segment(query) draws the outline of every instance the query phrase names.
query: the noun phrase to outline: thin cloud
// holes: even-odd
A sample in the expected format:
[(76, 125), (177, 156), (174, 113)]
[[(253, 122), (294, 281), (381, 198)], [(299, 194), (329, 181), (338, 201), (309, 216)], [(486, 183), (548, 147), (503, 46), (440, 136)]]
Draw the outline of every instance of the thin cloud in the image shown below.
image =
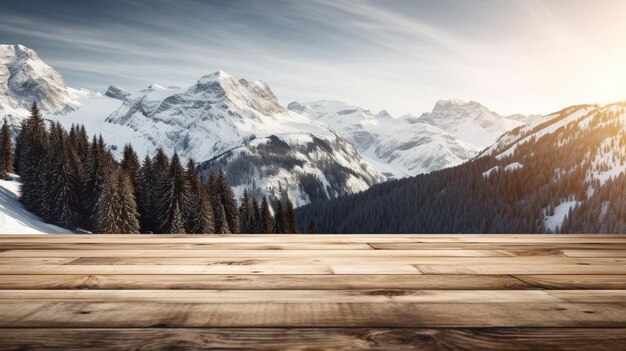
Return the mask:
[(108, 84), (118, 84), (137, 91), (153, 81), (165, 85), (188, 85), (204, 74), (221, 69), (236, 76), (267, 81), (282, 102), (294, 100), (339, 99), (374, 110), (387, 109), (398, 115), (407, 113), (418, 114), (430, 109), (437, 99), (460, 98), (477, 100), (501, 113), (534, 113), (551, 111), (569, 104), (624, 98), (626, 92), (621, 83), (626, 77), (626, 70), (619, 68), (626, 57), (626, 38), (620, 14), (626, 11), (625, 1), (606, 0), (592, 4), (585, 0), (515, 1), (472, 0), (464, 1), (343, 1), (321, 0), (299, 1), (164, 1), (62, 1), (25, 0), (5, 5), (0, 16), (0, 41), (4, 43), (23, 43), (37, 51), (44, 60), (58, 69), (72, 86), (104, 90)]

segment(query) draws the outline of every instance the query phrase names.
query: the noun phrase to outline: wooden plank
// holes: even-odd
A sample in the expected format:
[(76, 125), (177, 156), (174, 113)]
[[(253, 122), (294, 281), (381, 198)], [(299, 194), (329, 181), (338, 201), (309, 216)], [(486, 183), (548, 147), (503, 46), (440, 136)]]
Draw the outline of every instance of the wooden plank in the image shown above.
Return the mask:
[(598, 303), (611, 302), (622, 303), (626, 302), (626, 290), (551, 290), (546, 292), (550, 295), (558, 298), (564, 301), (571, 302), (583, 302)]
[(623, 275), (626, 274), (626, 265), (617, 264), (609, 265), (605, 264), (591, 265), (567, 264), (538, 265), (528, 264), (510, 264), (506, 265), (498, 264), (477, 264), (475, 265), (416, 265), (415, 267), (424, 274), (509, 274), (513, 275), (528, 274), (600, 274), (604, 275), (613, 274)]
[(319, 349), (328, 350), (443, 350), (479, 349), (484, 350), (575, 350), (601, 351), (622, 349), (626, 343), (626, 328), (490, 328), (486, 329), (454, 328), (425, 329), (405, 328), (398, 329), (366, 328), (247, 328), (200, 328), (178, 329), (167, 328), (151, 329), (56, 329), (41, 329), (12, 328), (0, 330), (0, 338), (4, 350), (29, 350), (46, 348), (64, 350), (98, 349), (104, 351), (133, 350), (213, 350), (218, 349), (301, 350)]
[(372, 273), (379, 274), (422, 274), (414, 266), (401, 264), (380, 266), (355, 264), (351, 265), (307, 265), (302, 265), (0, 265), (0, 275), (7, 275), (14, 274), (18, 275), (37, 274), (368, 274)]
[(475, 243), (469, 242), (452, 242), (448, 243), (442, 242), (416, 243), (369, 243), (371, 247), (381, 250), (387, 250), (440, 249), (455, 249), (462, 250), (466, 249), (485, 250), (523, 251), (542, 250), (585, 250), (589, 249), (594, 250), (626, 250), (626, 243), (606, 243), (599, 239), (598, 242), (587, 243), (581, 242), (545, 243), (537, 242), (533, 243), (523, 242), (512, 242), (508, 243), (492, 242), (479, 242)]
[(79, 256), (120, 258), (125, 257), (135, 258), (144, 257), (199, 257), (204, 258), (213, 257), (245, 258), (284, 257), (339, 257), (343, 256), (360, 257), (418, 257), (422, 256), (431, 257), (435, 256), (442, 257), (499, 257), (516, 256), (505, 251), (483, 250), (452, 250), (444, 249), (422, 250), (345, 250), (342, 249), (332, 250), (221, 250), (208, 250), (204, 249), (184, 250), (175, 249), (165, 250), (136, 250), (132, 249), (116, 250), (103, 249), (82, 252), (75, 250), (16, 250), (0, 251), (0, 257), (75, 257)]
[(130, 248), (138, 250), (163, 250), (175, 248), (181, 250), (193, 250), (197, 249), (220, 250), (296, 250), (372, 250), (372, 247), (365, 243), (353, 243), (327, 242), (319, 243), (297, 242), (255, 243), (209, 243), (177, 244), (164, 244), (120, 243), (50, 243), (46, 242), (34, 243), (19, 243), (9, 244), (0, 241), (0, 250), (104, 250), (121, 250)]
[(601, 327), (626, 327), (626, 304), (612, 303), (392, 303), (263, 303), (224, 303), (218, 304), (196, 303), (168, 303), (146, 302), (139, 303), (117, 302), (96, 303), (82, 302), (25, 302), (17, 304), (3, 299), (0, 303), (0, 327), (25, 328), (48, 327), (69, 328), (86, 327), (93, 328), (176, 327), (406, 327)]
[(6, 258), (0, 257), (0, 265), (33, 265), (31, 264), (41, 265), (45, 264), (50, 265), (58, 265), (67, 264), (76, 260), (76, 257), (14, 257)]
[(626, 275), (599, 275), (594, 275), (515, 275), (516, 278), (534, 286), (549, 289), (626, 289)]
[(597, 291), (602, 300), (593, 301), (593, 293), (574, 291), (557, 291), (527, 290), (438, 290), (379, 289), (375, 290), (281, 290), (278, 295), (275, 290), (116, 290), (0, 290), (0, 302), (14, 301), (41, 300), (48, 302), (161, 302), (184, 303), (279, 303), (283, 304), (294, 303), (455, 303), (520, 303), (561, 302), (565, 300), (573, 302), (617, 302), (618, 297), (624, 298), (624, 290)]
[[(528, 249), (522, 249), (503, 246), (489, 247), (484, 246), (467, 248), (439, 246), (435, 247), (413, 246), (407, 250), (399, 249), (369, 249), (345, 250), (340, 248), (333, 250), (302, 250), (298, 249), (280, 250), (237, 250), (223, 249), (219, 250), (205, 249), (191, 249), (181, 250), (175, 246), (171, 249), (133, 249), (135, 246), (129, 245), (125, 249), (111, 250), (104, 247), (97, 249), (84, 250), (84, 254), (79, 250), (20, 249), (8, 250), (0, 250), (0, 257), (76, 257), (80, 252), (82, 256), (97, 257), (205, 257), (216, 256), (239, 257), (294, 257), (298, 256), (333, 257), (347, 255), (375, 257), (397, 256), (452, 257), (498, 257), (531, 256), (566, 257), (561, 252), (558, 246), (535, 247)], [(607, 257), (618, 258), (625, 258), (617, 254), (613, 255), (609, 253)], [(614, 249), (615, 245), (611, 244), (609, 246)]]
[[(590, 265), (609, 265), (613, 264), (620, 265), (626, 264), (626, 258), (574, 258), (550, 256), (546, 257), (542, 256), (506, 257), (450, 257), (436, 256), (432, 257), (392, 256), (360, 256), (355, 249), (354, 255), (344, 255), (317, 257), (316, 255), (306, 255), (283, 257), (267, 257), (259, 258), (250, 256), (239, 258), (233, 258), (226, 256), (206, 257), (81, 257), (61, 264), (84, 265), (132, 265), (136, 264), (159, 265), (239, 265), (267, 264), (278, 265), (321, 265), (340, 265), (365, 263), (369, 265), (377, 265), (371, 268), (383, 265), (422, 265), (443, 264), (453, 266), (460, 265), (491, 264), (531, 264), (544, 265), (567, 264)], [(89, 251), (83, 253), (88, 255)]]
[(0, 289), (149, 289), (252, 289), (306, 289), (313, 290), (336, 289), (444, 289), (480, 290), (489, 289), (494, 290), (523, 289), (536, 287), (508, 275), (450, 275), (446, 276), (436, 275), (368, 275), (366, 279), (361, 275), (170, 275), (166, 274), (144, 275), (97, 275), (90, 274), (86, 275), (0, 275)]
[(192, 264), (202, 262), (258, 262), (294, 258), (305, 260), (337, 259), (346, 258), (361, 260), (376, 260), (380, 262), (395, 261), (400, 262), (406, 258), (423, 257), (508, 257), (508, 254), (489, 250), (392, 250), (388, 251), (376, 250), (344, 250), (320, 251), (313, 254), (306, 250), (276, 250), (266, 251), (244, 250), (222, 250), (215, 252), (208, 250), (197, 251), (169, 250), (134, 251), (130, 253), (123, 251), (119, 256), (113, 256), (120, 251), (94, 251), (78, 252), (73, 250), (55, 251), (44, 250), (32, 252), (26, 252), (17, 250), (0, 254), (0, 264), (10, 264), (14, 262), (27, 263), (39, 262), (64, 264), (71, 261), (80, 260), (81, 264), (95, 263), (104, 264), (143, 264), (167, 262)]
[(103, 349), (121, 343), (114, 349), (140, 348), (144, 349), (203, 348), (268, 348), (309, 349), (313, 348), (348, 349), (371, 348), (390, 349), (415, 348), (542, 349), (556, 348), (623, 349), (626, 322), (626, 236), (554, 235), (408, 235), (198, 235), (148, 236), (92, 235), (0, 236), (0, 339), (4, 348), (22, 349), (74, 345)]
[(563, 255), (570, 257), (611, 257), (626, 258), (626, 250), (563, 250)]

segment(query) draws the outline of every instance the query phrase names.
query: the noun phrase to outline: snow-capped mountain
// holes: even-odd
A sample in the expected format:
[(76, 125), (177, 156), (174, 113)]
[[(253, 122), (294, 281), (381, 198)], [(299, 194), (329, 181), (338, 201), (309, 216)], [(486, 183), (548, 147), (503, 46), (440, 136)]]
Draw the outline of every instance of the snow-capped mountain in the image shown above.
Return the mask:
[(473, 101), (468, 102), (460, 100), (440, 100), (435, 105), (432, 111), (422, 114), (419, 118), (420, 121), (437, 127), (450, 133), (459, 139), (476, 147), (481, 150), (493, 144), (502, 134), (520, 126), (537, 117), (533, 116), (514, 115), (512, 118), (502, 116), (494, 112), (477, 102)]
[(323, 101), (318, 101), (305, 103), (293, 102), (287, 106), (290, 110), (307, 115), (312, 118), (328, 125), (356, 147), (363, 157), (389, 178), (401, 178), (457, 165), (471, 158), (478, 152), (477, 148), (434, 126), (423, 123), (411, 116), (406, 116), (399, 118), (394, 118), (385, 110), (375, 114), (368, 110), (338, 101)]
[[(572, 106), (506, 133), (492, 146), (470, 161), (459, 166), (391, 183), (376, 185), (364, 192), (335, 201), (308, 205), (299, 210), (300, 224), (314, 219), (320, 232), (335, 231), (354, 233), (431, 232), (436, 233), (464, 232), (469, 233), (526, 233), (549, 232), (576, 233), (626, 233), (626, 102), (620, 102), (603, 106), (593, 105)], [(394, 215), (392, 222), (383, 214), (390, 214)]]
[[(484, 151), (480, 156), (493, 157), (497, 163), (484, 174), (489, 177), (493, 171), (502, 172), (515, 163), (517, 170), (528, 164), (533, 170), (537, 168), (537, 158), (550, 158), (554, 160), (551, 165), (551, 181), (568, 185), (545, 211), (545, 227), (550, 230), (574, 228), (581, 230), (582, 220), (595, 215), (608, 225), (617, 225), (625, 231), (622, 198), (610, 199), (623, 190), (623, 186), (606, 184), (623, 178), (626, 173), (626, 103), (616, 103), (604, 106), (592, 105), (581, 105), (569, 107), (558, 112), (541, 118), (505, 134), (492, 146)], [(590, 223), (589, 231), (618, 232), (609, 227), (593, 228)]]
[[(261, 81), (236, 80), (224, 72), (217, 72), (203, 77), (189, 88), (165, 87), (154, 84), (134, 94), (118, 86), (111, 85), (104, 95), (87, 90), (78, 90), (67, 87), (60, 74), (42, 61), (34, 51), (21, 45), (0, 45), (0, 116), (7, 118), (14, 129), (19, 127), (21, 119), (29, 115), (28, 110), (33, 101), (37, 101), (46, 118), (58, 121), (67, 128), (74, 123), (84, 124), (90, 134), (102, 134), (114, 154), (119, 157), (124, 144), (132, 143), (137, 152), (142, 156), (160, 147), (170, 154), (176, 151), (184, 158), (192, 158), (201, 163), (204, 170), (223, 168), (238, 192), (243, 192), (244, 188), (261, 193), (288, 194), (297, 206), (315, 199), (323, 199), (365, 190), (371, 185), (384, 180), (383, 176), (363, 159), (352, 146), (326, 126), (307, 117), (290, 111), (279, 103), (269, 87)], [(255, 161), (241, 168), (242, 158), (254, 157)], [(280, 147), (280, 155), (272, 153)]]
[[(491, 156), (500, 161), (518, 158), (532, 148), (542, 143), (549, 143), (549, 147), (555, 152), (563, 150), (579, 150), (578, 154), (580, 161), (575, 164), (570, 164), (564, 169), (558, 168), (557, 172), (568, 172), (574, 169), (583, 169), (585, 173), (585, 179), (590, 182), (596, 181), (600, 184), (604, 184), (607, 180), (620, 174), (626, 172), (626, 146), (626, 120), (626, 103), (615, 103), (604, 106), (592, 105), (580, 105), (570, 107), (553, 114), (543, 117), (521, 127), (515, 129), (501, 136), (495, 144), (482, 152), (480, 156)], [(593, 143), (586, 142), (582, 145), (575, 145), (586, 138), (590, 138), (593, 136)]]
[[(155, 84), (133, 93), (113, 84), (104, 94), (67, 87), (60, 74), (41, 60), (34, 51), (20, 45), (1, 45), (0, 50), (0, 117), (7, 117), (14, 128), (18, 128), (20, 119), (28, 115), (28, 106), (36, 100), (48, 119), (60, 121), (67, 129), (73, 123), (84, 124), (90, 134), (102, 134), (114, 154), (119, 157), (124, 144), (131, 142), (141, 157), (161, 146), (168, 153), (178, 152), (183, 158), (193, 158), (206, 170), (223, 168), (239, 193), (245, 188), (256, 189), (260, 192), (288, 193), (298, 206), (315, 199), (323, 199), (361, 191), (386, 178), (400, 178), (458, 165), (474, 156), (483, 145), (485, 135), (500, 134), (505, 128), (521, 125), (519, 121), (500, 117), (478, 104), (438, 103), (432, 113), (418, 118), (410, 116), (395, 118), (385, 111), (374, 114), (367, 110), (337, 102), (293, 103), (287, 108), (279, 103), (270, 88), (264, 82), (236, 79), (221, 71), (203, 77), (189, 87), (166, 87)], [(466, 142), (475, 135), (454, 135), (468, 130), (479, 131), (475, 133), (478, 143)], [(454, 130), (457, 125), (465, 125), (466, 129)]]
[(75, 98), (59, 73), (42, 61), (34, 51), (22, 45), (0, 45), (0, 115), (14, 121), (28, 114), (28, 109), (33, 101), (37, 101), (42, 111), (49, 113), (72, 110), (76, 104)]
[(300, 114), (290, 111), (279, 103), (269, 87), (260, 81), (237, 80), (224, 72), (219, 71), (202, 77), (188, 88), (166, 87), (154, 84), (134, 94), (128, 94), (118, 87), (110, 87), (106, 95), (116, 99), (123, 99), (123, 104), (106, 118), (112, 129), (124, 127), (134, 136), (153, 145), (143, 145), (148, 150), (161, 146), (169, 152), (177, 151), (181, 156), (199, 161), (205, 171), (223, 169), (239, 194), (245, 189), (261, 193), (288, 194), (297, 206), (315, 199), (323, 199), (365, 190), (371, 185), (384, 180), (380, 173), (361, 158), (358, 152), (340, 136), (336, 134), (325, 125)]

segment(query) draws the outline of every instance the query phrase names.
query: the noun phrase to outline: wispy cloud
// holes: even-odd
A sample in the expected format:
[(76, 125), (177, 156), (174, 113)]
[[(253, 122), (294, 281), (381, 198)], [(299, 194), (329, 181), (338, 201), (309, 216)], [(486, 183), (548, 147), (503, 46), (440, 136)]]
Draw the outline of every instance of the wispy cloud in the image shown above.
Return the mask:
[(477, 100), (503, 113), (549, 111), (567, 104), (626, 97), (622, 83), (626, 75), (621, 63), (626, 56), (626, 30), (620, 15), (626, 11), (626, 1), (606, 0), (593, 3), (584, 0), (516, 1), (475, 0), (461, 1), (344, 1), (322, 0), (296, 1), (232, 1), (158, 0), (62, 1), (24, 0), (4, 5), (0, 17), (0, 42), (22, 43), (35, 49), (42, 58), (58, 69), (72, 86), (103, 90), (107, 84), (116, 83), (133, 90), (141, 89), (151, 82), (179, 85), (190, 84), (204, 74), (221, 69), (234, 75), (267, 81), (282, 101), (336, 98), (376, 110), (385, 108), (397, 114), (424, 112), (438, 99), (456, 97)]

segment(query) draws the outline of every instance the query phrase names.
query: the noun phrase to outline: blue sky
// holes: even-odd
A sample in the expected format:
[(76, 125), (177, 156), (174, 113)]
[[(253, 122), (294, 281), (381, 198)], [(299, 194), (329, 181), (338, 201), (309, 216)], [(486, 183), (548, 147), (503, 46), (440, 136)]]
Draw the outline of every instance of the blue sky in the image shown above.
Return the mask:
[(184, 0), (118, 1), (66, 1), (2, 0), (0, 7), (0, 43), (20, 43), (32, 48), (48, 63), (61, 72), (69, 85), (103, 91), (109, 84), (117, 84), (129, 90), (138, 90), (153, 82), (163, 85), (189, 85), (203, 75), (221, 69), (234, 76), (266, 81), (284, 104), (293, 100), (337, 99), (375, 110), (386, 109), (395, 114), (426, 112), (438, 99), (457, 98), (478, 101), (500, 113), (546, 113), (568, 105), (589, 102), (608, 102), (626, 98), (626, 0), (563, 0), (351, 1), (323, 0), (289, 1), (200, 1)]

